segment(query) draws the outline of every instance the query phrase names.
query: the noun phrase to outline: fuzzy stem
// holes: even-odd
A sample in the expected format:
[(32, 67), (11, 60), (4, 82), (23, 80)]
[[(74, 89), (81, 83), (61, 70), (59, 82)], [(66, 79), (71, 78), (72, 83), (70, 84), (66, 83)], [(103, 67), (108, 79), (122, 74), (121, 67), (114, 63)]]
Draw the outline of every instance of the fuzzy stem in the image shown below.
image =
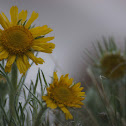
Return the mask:
[[(124, 87), (125, 85), (124, 90), (124, 106), (126, 106), (126, 81), (125, 83)], [(126, 107), (124, 107), (124, 117), (126, 121)]]
[(16, 64), (14, 63), (12, 66), (12, 72), (11, 77), (11, 81), (15, 90), (17, 89), (17, 84), (18, 76), (18, 72)]
[(44, 107), (44, 109), (42, 106), (37, 116), (34, 124), (32, 125), (35, 126), (39, 126), (41, 122), (41, 118), (43, 114), (47, 108), (48, 107)]
[(17, 85), (18, 73), (16, 64), (14, 63), (12, 66), (11, 77), (11, 81), (12, 87), (9, 94), (9, 105), (10, 115), (15, 119), (16, 118), (15, 107), (15, 97), (17, 89)]

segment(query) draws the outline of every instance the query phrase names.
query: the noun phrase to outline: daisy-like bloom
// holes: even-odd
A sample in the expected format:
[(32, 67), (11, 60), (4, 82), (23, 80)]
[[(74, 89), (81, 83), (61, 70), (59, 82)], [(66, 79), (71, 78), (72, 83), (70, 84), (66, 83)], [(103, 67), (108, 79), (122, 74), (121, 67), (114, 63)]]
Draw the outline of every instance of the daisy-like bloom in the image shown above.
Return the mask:
[(29, 58), (37, 65), (39, 64), (43, 64), (44, 60), (40, 58), (35, 57), (34, 54), (35, 51), (38, 51), (46, 53), (52, 53), (52, 51), (55, 47), (55, 45), (53, 43), (49, 43), (47, 42), (55, 38), (53, 37), (43, 37), (47, 34), (53, 30), (47, 26), (47, 25), (35, 27), (32, 27), (31, 25), (38, 17), (38, 12), (37, 14), (34, 10), (31, 15), (31, 16), (27, 21), (27, 10), (22, 10), (19, 14), (17, 6), (12, 6), (10, 10), (11, 21), (9, 21), (9, 20), (3, 12), (1, 12), (0, 17), (0, 23), (3, 28), (4, 29), (0, 29), (0, 61), (4, 59), (7, 59), (7, 61), (5, 69), (6, 72), (10, 72), (13, 63), (16, 62), (16, 64), (20, 72), (21, 73), (25, 74), (25, 72), (29, 69), (30, 65), (28, 60)]
[(126, 59), (119, 53), (114, 53), (116, 54), (110, 53), (108, 53), (104, 55), (101, 59), (100, 64), (102, 65), (100, 65), (102, 69), (102, 71), (104, 75), (105, 76), (111, 79), (118, 79), (122, 77), (126, 74)]
[(52, 83), (47, 89), (47, 96), (42, 96), (42, 98), (45, 102), (46, 100), (47, 107), (54, 109), (58, 107), (65, 113), (66, 119), (73, 119), (73, 117), (69, 111), (68, 108), (81, 108), (81, 105), (83, 105), (82, 100), (86, 99), (85, 98), (85, 92), (82, 92), (83, 88), (84, 87), (80, 87), (81, 83), (79, 83), (72, 85), (73, 81), (73, 80), (71, 77), (70, 80), (67, 73), (64, 77), (62, 74), (59, 81), (56, 73), (55, 71), (54, 73), (54, 79)]

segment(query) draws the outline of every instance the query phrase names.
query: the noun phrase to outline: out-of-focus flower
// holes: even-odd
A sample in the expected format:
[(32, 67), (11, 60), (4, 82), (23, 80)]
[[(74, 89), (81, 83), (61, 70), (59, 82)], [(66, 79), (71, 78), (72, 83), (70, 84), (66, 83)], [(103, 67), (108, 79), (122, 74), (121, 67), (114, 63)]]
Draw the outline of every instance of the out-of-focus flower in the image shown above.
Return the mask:
[(119, 53), (114, 54), (112, 53), (108, 53), (104, 55), (101, 59), (100, 64), (102, 71), (104, 75), (105, 76), (112, 79), (116, 79), (120, 78), (124, 76), (126, 72), (126, 59)]
[(55, 71), (54, 73), (54, 79), (52, 83), (47, 89), (47, 96), (42, 96), (42, 98), (45, 102), (46, 100), (47, 107), (49, 107), (53, 109), (57, 108), (58, 107), (65, 113), (66, 119), (73, 119), (73, 117), (69, 111), (68, 108), (81, 108), (81, 105), (83, 105), (82, 100), (86, 99), (85, 98), (85, 92), (82, 92), (83, 88), (84, 87), (80, 87), (81, 83), (79, 83), (72, 85), (73, 81), (73, 80), (71, 77), (70, 80), (67, 73), (64, 77), (62, 74), (59, 81), (56, 73)]
[(17, 6), (12, 6), (10, 10), (11, 21), (9, 21), (5, 14), (2, 12), (1, 11), (0, 18), (0, 23), (3, 28), (4, 29), (0, 29), (0, 61), (4, 59), (7, 59), (7, 61), (5, 69), (6, 72), (10, 72), (11, 70), (12, 64), (16, 61), (17, 66), (20, 72), (21, 73), (25, 74), (25, 73), (30, 67), (30, 65), (28, 59), (30, 58), (36, 65), (41, 64), (43, 64), (44, 60), (40, 58), (35, 57), (34, 55), (34, 51), (38, 51), (46, 53), (52, 53), (52, 51), (55, 47), (55, 44), (51, 43), (46, 43), (49, 41), (55, 38), (53, 37), (43, 37), (47, 34), (53, 30), (47, 26), (47, 25), (35, 27), (32, 27), (31, 25), (38, 17), (38, 12), (37, 14), (34, 10), (31, 15), (31, 16), (27, 21), (27, 10), (22, 10), (19, 14)]
[[(97, 58), (94, 54), (93, 56), (89, 50), (86, 51), (86, 53), (91, 60), (93, 61), (94, 65), (93, 65), (90, 67), (94, 72), (96, 76), (102, 75), (102, 76), (106, 77), (110, 80), (119, 80), (123, 78), (126, 73), (126, 60), (125, 53), (120, 51), (120, 50), (117, 46), (113, 38), (111, 36), (108, 40), (104, 38), (103, 39), (103, 43), (99, 41), (97, 41), (99, 42), (95, 44), (98, 46), (93, 45), (95, 50), (96, 50), (96, 52)], [(125, 51), (126, 53), (126, 48)]]

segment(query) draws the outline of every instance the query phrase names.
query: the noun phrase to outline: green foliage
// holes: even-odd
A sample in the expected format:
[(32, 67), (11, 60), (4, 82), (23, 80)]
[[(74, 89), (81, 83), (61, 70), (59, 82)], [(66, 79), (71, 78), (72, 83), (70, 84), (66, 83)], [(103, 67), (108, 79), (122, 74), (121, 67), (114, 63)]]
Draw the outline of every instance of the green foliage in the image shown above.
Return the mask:
[[(89, 58), (92, 62), (87, 68), (87, 73), (90, 77), (91, 81), (88, 88), (86, 92), (86, 98), (84, 101), (84, 106), (80, 110), (76, 109), (69, 109), (75, 119), (66, 121), (63, 112), (58, 109), (52, 110), (47, 108), (45, 103), (42, 99), (42, 96), (46, 94), (46, 89), (49, 85), (47, 81), (43, 71), (40, 69), (38, 69), (35, 82), (31, 81), (28, 86), (25, 82), (28, 73), (19, 77), (17, 69), (14, 65), (11, 73), (6, 73), (4, 69), (5, 68), (4, 59), (0, 64), (0, 126), (52, 126), (50, 125), (59, 126), (125, 126), (126, 124), (126, 78), (126, 74), (120, 78), (112, 79), (104, 75), (103, 70), (101, 66), (101, 60), (108, 54), (117, 55), (122, 56), (125, 60), (126, 50), (126, 45), (124, 51), (119, 50), (113, 38), (109, 38), (108, 40), (103, 37), (103, 42), (98, 41), (93, 45), (95, 52), (95, 56), (86, 48), (85, 53)], [(39, 86), (40, 93), (36, 92)], [(26, 21), (25, 22), (21, 25), (25, 25)], [(21, 23), (21, 19), (20, 21), (17, 23)], [(38, 56), (38, 53), (34, 54)], [(31, 65), (34, 63), (32, 61)], [(40, 38), (35, 38), (38, 39)]]
[[(0, 124), (2, 126), (29, 126), (34, 125), (34, 123), (37, 119), (38, 117), (37, 117), (40, 112), (41, 108), (43, 108), (41, 114), (42, 112), (41, 116), (44, 115), (45, 110), (47, 109), (44, 102), (43, 102), (41, 97), (45, 94), (45, 90), (48, 85), (46, 81), (44, 73), (43, 74), (42, 70), (38, 69), (37, 78), (36, 76), (36, 80), (34, 83), (31, 79), (31, 83), (29, 88), (26, 86), (25, 81), (25, 80), (27, 76), (27, 72), (24, 77), (23, 74), (17, 82), (16, 87), (15, 89), (12, 84), (14, 80), (13, 78), (11, 81), (11, 77), (13, 77), (13, 73), (14, 75), (13, 70), (11, 74), (6, 73), (4, 70), (4, 64), (1, 63), (0, 66), (1, 79), (0, 84)], [(41, 121), (41, 117), (38, 118), (40, 118), (40, 124), (44, 126), (48, 122), (46, 121)], [(41, 94), (38, 94), (37, 89), (38, 85), (40, 85), (41, 89)], [(42, 120), (45, 120), (45, 117), (43, 116)], [(10, 102), (14, 101), (14, 104)], [(11, 112), (9, 108), (13, 109), (11, 110)], [(43, 123), (41, 122), (47, 122), (45, 123), (41, 124)], [(12, 96), (14, 97), (10, 97), (10, 95)], [(8, 107), (8, 103), (9, 101), (9, 105)], [(4, 81), (3, 79), (4, 77)], [(12, 112), (13, 110), (13, 114)]]

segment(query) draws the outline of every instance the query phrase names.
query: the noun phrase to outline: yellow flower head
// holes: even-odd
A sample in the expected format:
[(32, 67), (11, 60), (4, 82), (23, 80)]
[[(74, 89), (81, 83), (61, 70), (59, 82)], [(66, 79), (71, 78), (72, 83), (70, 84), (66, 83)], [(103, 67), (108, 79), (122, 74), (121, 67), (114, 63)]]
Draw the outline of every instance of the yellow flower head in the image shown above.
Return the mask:
[(112, 54), (114, 53), (112, 53), (108, 53), (106, 54), (101, 58), (100, 65), (102, 69), (102, 71), (104, 75), (105, 76), (111, 79), (118, 79), (122, 77), (126, 74), (126, 59), (119, 53)]
[(16, 61), (17, 66), (20, 72), (21, 73), (25, 74), (25, 73), (28, 69), (30, 66), (28, 59), (29, 57), (36, 65), (41, 64), (43, 64), (44, 60), (40, 58), (35, 57), (34, 55), (34, 51), (38, 51), (48, 53), (52, 53), (52, 51), (55, 47), (55, 44), (51, 43), (46, 43), (49, 41), (55, 38), (53, 37), (43, 37), (47, 34), (53, 30), (47, 26), (47, 25), (35, 27), (34, 28), (30, 25), (38, 18), (38, 13), (37, 13), (34, 11), (32, 12), (31, 17), (27, 20), (26, 21), (27, 15), (27, 10), (22, 10), (19, 14), (17, 6), (12, 6), (10, 10), (11, 21), (9, 21), (5, 14), (2, 12), (1, 11), (0, 18), (0, 23), (3, 28), (4, 29), (0, 29), (0, 61), (4, 59), (7, 59), (7, 61), (5, 69), (6, 72), (10, 72), (11, 70), (12, 64)]
[(74, 85), (72, 85), (73, 81), (73, 80), (71, 77), (70, 80), (67, 73), (64, 77), (62, 74), (59, 81), (56, 73), (55, 71), (54, 73), (54, 79), (52, 84), (49, 85), (51, 86), (47, 88), (47, 96), (42, 96), (42, 98), (45, 102), (46, 100), (47, 107), (49, 107), (53, 109), (57, 108), (58, 107), (65, 113), (66, 119), (73, 119), (73, 117), (70, 112), (69, 113), (68, 107), (73, 108), (73, 107), (77, 108), (81, 108), (81, 105), (83, 105), (82, 100), (86, 99), (85, 98), (85, 92), (81, 92), (83, 88), (84, 87), (80, 87), (81, 83), (78, 83)]

